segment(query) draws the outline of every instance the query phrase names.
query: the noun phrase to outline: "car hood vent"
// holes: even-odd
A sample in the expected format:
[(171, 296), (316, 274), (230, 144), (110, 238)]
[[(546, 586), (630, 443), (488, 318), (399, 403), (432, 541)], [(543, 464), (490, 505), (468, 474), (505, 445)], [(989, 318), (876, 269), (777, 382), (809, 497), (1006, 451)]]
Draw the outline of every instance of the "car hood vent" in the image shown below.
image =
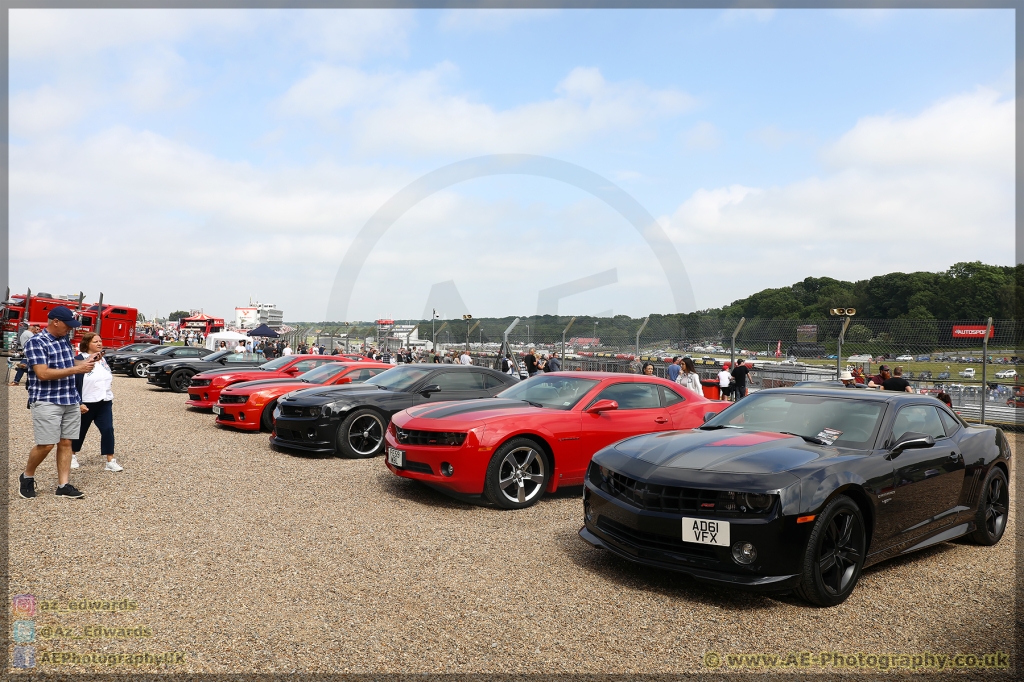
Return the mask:
[[(785, 472), (821, 458), (839, 456), (839, 451), (833, 448), (809, 446), (800, 439), (779, 434), (764, 433), (765, 438), (757, 443), (760, 433), (730, 431), (726, 433), (733, 438), (732, 442), (720, 432), (687, 431), (645, 435), (625, 440), (615, 445), (615, 449), (645, 462), (667, 468), (743, 474), (768, 474)], [(748, 436), (748, 441), (736, 437), (742, 434)]]

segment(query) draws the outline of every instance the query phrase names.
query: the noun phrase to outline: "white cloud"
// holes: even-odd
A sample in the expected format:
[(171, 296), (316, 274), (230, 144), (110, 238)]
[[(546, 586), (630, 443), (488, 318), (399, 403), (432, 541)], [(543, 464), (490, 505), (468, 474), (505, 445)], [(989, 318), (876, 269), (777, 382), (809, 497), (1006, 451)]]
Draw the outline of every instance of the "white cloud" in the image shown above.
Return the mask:
[(407, 46), (408, 35), (415, 25), (413, 10), (371, 9), (316, 9), (303, 11), (296, 19), (290, 33), (292, 39), (310, 51), (329, 58), (355, 61), (371, 54), (404, 54)]
[(773, 151), (778, 151), (787, 146), (794, 144), (812, 142), (811, 136), (803, 133), (783, 130), (773, 125), (769, 125), (753, 131), (749, 135), (750, 138)]
[(718, 148), (721, 142), (721, 134), (717, 128), (713, 123), (706, 121), (700, 121), (689, 129), (683, 132), (681, 136), (684, 144), (687, 149), (697, 151), (710, 151)]
[(34, 90), (18, 92), (11, 95), (9, 103), (9, 126), (11, 134), (15, 136), (34, 136), (58, 131), (78, 121), (94, 104), (94, 98), (87, 93), (69, 88), (55, 88), (47, 84)]
[(438, 27), (443, 30), (457, 32), (502, 31), (519, 24), (549, 18), (557, 14), (559, 10), (549, 9), (480, 8), (450, 10), (443, 12), (438, 22)]
[(597, 68), (576, 67), (556, 86), (554, 98), (500, 110), (462, 94), (452, 92), (451, 82), (459, 75), (456, 66), (444, 62), (433, 69), (411, 73), (368, 73), (352, 68), (322, 65), (287, 91), (280, 102), (281, 113), (324, 120), (341, 115), (347, 120), (353, 142), (360, 151), (395, 151), (403, 153), (442, 153), (461, 154), (504, 151), (541, 152), (569, 148), (603, 134), (635, 130), (646, 123), (684, 113), (696, 104), (693, 97), (677, 89), (654, 90), (639, 82), (608, 82)]
[[(799, 259), (800, 277), (809, 275), (856, 279), (896, 270), (943, 269), (957, 261), (978, 259), (988, 263), (1011, 264), (1013, 260), (1014, 218), (1014, 130), (1012, 101), (1001, 100), (990, 91), (981, 90), (946, 99), (911, 117), (867, 116), (822, 152), (830, 171), (783, 186), (758, 188), (735, 186), (699, 190), (661, 221), (680, 248), (691, 274), (699, 307), (719, 306), (764, 287), (792, 284), (794, 258)], [(736, 267), (740, 278), (721, 278), (722, 267)]]

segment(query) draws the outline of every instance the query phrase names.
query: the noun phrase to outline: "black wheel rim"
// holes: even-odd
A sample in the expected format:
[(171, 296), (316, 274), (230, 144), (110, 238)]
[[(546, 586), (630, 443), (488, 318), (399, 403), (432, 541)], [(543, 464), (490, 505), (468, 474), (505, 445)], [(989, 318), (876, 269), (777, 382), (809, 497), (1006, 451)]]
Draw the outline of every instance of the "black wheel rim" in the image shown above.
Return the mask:
[(988, 534), (993, 538), (999, 538), (1004, 530), (1007, 518), (1008, 502), (1006, 498), (1009, 492), (1002, 477), (997, 475), (990, 482), (987, 491), (985, 513), (985, 524)]
[(383, 425), (379, 419), (370, 415), (364, 415), (353, 421), (349, 428), (348, 439), (349, 445), (356, 454), (364, 456), (372, 454), (377, 450), (383, 438)]
[(833, 596), (839, 596), (851, 589), (857, 575), (863, 554), (863, 534), (859, 521), (851, 511), (842, 510), (831, 519), (822, 539), (817, 565), (819, 575), (826, 590)]
[(502, 494), (507, 501), (521, 504), (532, 501), (540, 495), (543, 489), (546, 476), (543, 457), (534, 449), (528, 446), (514, 449), (507, 453), (501, 463), (498, 473), (498, 486)]
[(174, 381), (176, 390), (182, 392), (186, 390), (191, 384), (191, 377), (182, 375), (177, 377)]

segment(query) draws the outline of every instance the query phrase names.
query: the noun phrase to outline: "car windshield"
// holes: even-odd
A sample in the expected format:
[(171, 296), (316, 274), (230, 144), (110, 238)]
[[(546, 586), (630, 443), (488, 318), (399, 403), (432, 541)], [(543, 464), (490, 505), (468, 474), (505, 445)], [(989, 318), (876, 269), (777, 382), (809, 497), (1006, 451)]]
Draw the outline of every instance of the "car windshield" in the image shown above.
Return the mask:
[(375, 385), (389, 390), (402, 391), (410, 387), (428, 374), (434, 371), (434, 368), (427, 367), (401, 366), (385, 371), (378, 375), (367, 380), (364, 385)]
[(286, 365), (295, 360), (295, 356), (283, 356), (266, 362), (260, 365), (258, 369), (269, 371), (274, 371)]
[(216, 361), (232, 353), (234, 351), (225, 349), (210, 354), (203, 357), (203, 361)]
[(753, 394), (723, 411), (703, 425), (700, 429), (734, 428), (792, 434), (842, 447), (866, 448), (870, 446), (885, 407), (883, 402), (826, 396), (768, 392)]
[(145, 352), (160, 355), (166, 354), (178, 347), (175, 346), (161, 346), (153, 350), (146, 350), (142, 352)]
[(597, 384), (597, 380), (578, 378), (562, 375), (553, 375), (549, 376), (541, 375), (528, 379), (509, 388), (499, 393), (497, 397), (506, 399), (521, 400), (544, 407), (563, 410), (569, 410), (577, 404), (589, 390)]
[(341, 363), (328, 363), (299, 375), (299, 379), (305, 382), (316, 384), (321, 384), (345, 370), (346, 366)]

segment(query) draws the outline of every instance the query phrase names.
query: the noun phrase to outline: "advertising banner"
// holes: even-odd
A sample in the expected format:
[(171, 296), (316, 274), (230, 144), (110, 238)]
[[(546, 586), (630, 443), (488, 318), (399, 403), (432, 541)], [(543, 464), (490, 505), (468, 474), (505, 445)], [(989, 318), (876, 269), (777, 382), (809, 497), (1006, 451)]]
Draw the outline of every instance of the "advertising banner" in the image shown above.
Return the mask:
[(818, 325), (798, 325), (796, 329), (796, 339), (799, 344), (808, 343), (812, 344), (817, 343)]
[[(955, 325), (952, 329), (952, 336), (955, 338), (974, 338), (981, 339), (985, 337), (986, 325)], [(994, 324), (987, 338), (992, 338), (992, 332), (994, 332)]]

